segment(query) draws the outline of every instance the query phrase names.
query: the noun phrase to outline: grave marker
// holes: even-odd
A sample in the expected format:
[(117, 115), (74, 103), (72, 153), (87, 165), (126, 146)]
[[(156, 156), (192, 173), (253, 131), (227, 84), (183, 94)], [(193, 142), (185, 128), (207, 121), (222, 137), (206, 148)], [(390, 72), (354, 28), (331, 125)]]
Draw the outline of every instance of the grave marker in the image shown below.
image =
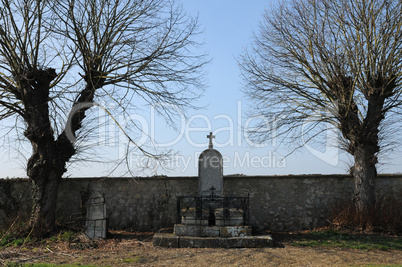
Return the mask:
[[(212, 193), (217, 196), (222, 196), (223, 192), (223, 168), (222, 157), (221, 153), (213, 148), (213, 144), (212, 139), (216, 137), (211, 133), (206, 137), (209, 138), (209, 148), (205, 150), (201, 153), (199, 158), (198, 189), (198, 196), (207, 196)], [(212, 187), (214, 189), (211, 191)]]

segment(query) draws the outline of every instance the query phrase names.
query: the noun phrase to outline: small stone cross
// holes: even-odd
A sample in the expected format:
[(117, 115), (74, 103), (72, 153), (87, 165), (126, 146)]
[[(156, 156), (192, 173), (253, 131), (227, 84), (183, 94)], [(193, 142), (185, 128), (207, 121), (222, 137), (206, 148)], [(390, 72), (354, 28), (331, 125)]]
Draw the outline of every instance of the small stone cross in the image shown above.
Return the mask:
[(207, 135), (207, 138), (209, 138), (209, 149), (212, 149), (213, 147), (212, 139), (216, 137), (212, 134), (212, 133), (211, 131), (209, 135)]
[(214, 197), (215, 195), (214, 191), (217, 189), (213, 186), (210, 188), (211, 194), (210, 192), (210, 196)]

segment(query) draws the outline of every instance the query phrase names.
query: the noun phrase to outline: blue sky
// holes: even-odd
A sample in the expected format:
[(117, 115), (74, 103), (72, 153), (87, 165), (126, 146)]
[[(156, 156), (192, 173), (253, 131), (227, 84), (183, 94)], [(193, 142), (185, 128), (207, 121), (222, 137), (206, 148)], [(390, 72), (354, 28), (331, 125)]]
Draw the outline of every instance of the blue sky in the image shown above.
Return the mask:
[[(128, 161), (133, 170), (135, 175), (142, 176), (157, 174), (163, 174), (171, 176), (178, 176), (187, 175), (196, 176), (198, 155), (209, 146), (207, 136), (211, 130), (216, 134), (215, 148), (219, 150), (224, 157), (224, 174), (266, 175), (347, 173), (351, 162), (349, 157), (340, 150), (311, 145), (303, 148), (284, 158), (292, 149), (282, 145), (276, 140), (269, 140), (263, 148), (249, 142), (245, 128), (252, 121), (246, 114), (251, 103), (246, 100), (241, 90), (243, 86), (238, 65), (236, 59), (250, 43), (253, 30), (258, 32), (258, 25), (265, 8), (269, 8), (274, 1), (255, 0), (251, 1), (237, 0), (183, 0), (183, 5), (188, 13), (199, 16), (200, 27), (204, 30), (200, 37), (205, 43), (205, 49), (213, 60), (207, 67), (207, 87), (204, 95), (196, 104), (200, 106), (206, 106), (203, 109), (189, 112), (188, 120), (178, 120), (176, 125), (177, 131), (165, 126), (162, 120), (156, 116), (154, 121), (151, 115), (152, 111), (145, 110), (139, 117), (155, 134), (156, 143), (162, 144), (162, 148), (175, 150), (176, 154), (173, 161), (163, 168), (158, 168), (151, 171), (139, 170), (144, 159), (141, 155), (133, 153)], [(7, 151), (0, 159), (0, 177), (25, 177), (24, 165), (26, 162), (24, 158), (11, 151)], [(101, 176), (107, 174), (110, 170), (111, 166), (103, 164), (87, 163), (88, 164), (74, 164), (69, 167), (68, 176), (76, 177), (87, 176)], [(402, 172), (402, 166), (401, 162), (402, 150), (395, 150), (386, 160), (387, 164), (379, 166), (379, 173), (393, 173)], [(116, 147), (100, 148), (107, 158), (113, 159)], [(27, 158), (30, 150), (28, 146), (26, 153)], [(113, 176), (120, 175), (116, 171)]]

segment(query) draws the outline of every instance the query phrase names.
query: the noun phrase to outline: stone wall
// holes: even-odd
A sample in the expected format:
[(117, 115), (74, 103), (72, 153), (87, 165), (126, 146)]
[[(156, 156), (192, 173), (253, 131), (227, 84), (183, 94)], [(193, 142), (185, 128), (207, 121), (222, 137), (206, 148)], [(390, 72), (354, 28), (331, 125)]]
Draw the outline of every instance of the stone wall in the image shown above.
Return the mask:
[[(350, 176), (342, 175), (302, 175), (298, 176), (236, 176), (224, 177), (224, 196), (250, 196), (250, 224), (257, 230), (269, 229), (275, 231), (309, 229), (326, 225), (331, 208), (339, 202), (351, 199), (353, 188), (353, 181)], [(198, 182), (196, 177), (168, 177), (154, 178), (73, 178), (63, 179), (59, 191), (57, 216), (60, 221), (69, 222), (76, 222), (82, 214), (82, 200), (92, 192), (99, 192), (105, 196), (107, 207), (109, 227), (115, 229), (150, 230), (157, 230), (164, 227), (172, 227), (176, 220), (176, 197), (184, 195), (196, 195)], [(22, 179), (0, 179), (0, 226), (9, 213), (14, 214), (16, 210), (28, 211), (30, 203), (29, 198), (29, 181)], [(402, 199), (402, 175), (381, 175), (377, 180), (378, 192), (383, 195)]]
[(8, 220), (14, 221), (17, 219), (23, 221), (27, 221), (29, 218), (31, 208), (30, 185), (27, 179), (0, 179), (0, 229), (4, 224), (8, 224), (13, 223)]

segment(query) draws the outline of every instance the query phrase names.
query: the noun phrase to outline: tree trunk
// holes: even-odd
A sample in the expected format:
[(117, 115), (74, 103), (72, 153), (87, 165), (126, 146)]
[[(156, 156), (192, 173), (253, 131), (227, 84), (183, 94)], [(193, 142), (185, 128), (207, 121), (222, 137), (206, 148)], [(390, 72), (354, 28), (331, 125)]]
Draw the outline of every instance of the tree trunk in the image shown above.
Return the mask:
[(27, 125), (27, 128), (24, 134), (31, 143), (32, 147), (32, 156), (29, 158), (27, 166), (27, 174), (31, 182), (32, 204), (33, 204), (30, 222), (30, 226), (34, 228), (34, 234), (41, 235), (52, 232), (55, 227), (55, 215), (59, 182), (65, 169), (64, 151), (58, 147), (54, 137), (53, 129), (50, 122), (49, 109), (49, 97), (50, 83), (57, 75), (54, 69), (34, 69), (23, 71), (19, 77), (22, 90), (21, 99), (24, 103), (25, 109), (24, 119)]
[(30, 227), (34, 227), (34, 233), (37, 235), (42, 236), (52, 232), (55, 230), (56, 208), (58, 193), (58, 186), (63, 174), (66, 170), (65, 166), (71, 157), (75, 154), (75, 150), (71, 142), (62, 133), (56, 141), (50, 136), (48, 136), (47, 142), (41, 142), (37, 144), (33, 144), (33, 154), (28, 162), (27, 171), (31, 184), (32, 199), (33, 203), (30, 223)]
[(354, 199), (357, 211), (360, 215), (365, 216), (370, 216), (374, 210), (375, 200), (375, 180), (377, 176), (376, 166), (375, 165), (377, 161), (376, 159), (375, 152), (376, 151), (374, 147), (361, 145), (356, 148), (354, 154), (354, 164), (353, 175), (355, 184), (354, 195)]
[(38, 176), (36, 180), (31, 178), (31, 185), (32, 199), (33, 203), (30, 223), (31, 227), (34, 227), (34, 233), (41, 235), (51, 232), (55, 231), (55, 220), (56, 208), (58, 192), (58, 187), (61, 176), (58, 175), (53, 172), (49, 173), (49, 174), (39, 177)]
[[(40, 69), (28, 71), (22, 75), (20, 80), (22, 89), (23, 87), (21, 98), (25, 107), (24, 119), (27, 124), (27, 128), (24, 134), (31, 143), (33, 151), (27, 165), (27, 174), (31, 182), (32, 199), (33, 203), (30, 224), (34, 229), (34, 234), (42, 236), (55, 231), (56, 208), (58, 192), (58, 186), (63, 174), (66, 170), (65, 165), (76, 152), (74, 146), (68, 136), (66, 129), (75, 137), (75, 133), (81, 126), (82, 121), (85, 117), (85, 111), (90, 108), (93, 101), (95, 90), (103, 85), (104, 81), (103, 76), (96, 73), (96, 77), (88, 78), (87, 84), (85, 88), (80, 94), (80, 96), (75, 104), (78, 108), (73, 110), (68, 122), (65, 130), (55, 139), (53, 129), (50, 122), (49, 109), (49, 98), (50, 82), (57, 76), (54, 69), (49, 68), (45, 70)], [(78, 104), (84, 104), (81, 108)]]
[(32, 204), (32, 210), (30, 222), (30, 226), (34, 228), (34, 234), (41, 236), (54, 231), (55, 229), (55, 215), (59, 182), (65, 170), (65, 163), (60, 156), (61, 151), (58, 151), (51, 128), (43, 124), (37, 124), (41, 121), (43, 122), (46, 120), (43, 116), (41, 120), (33, 119), (30, 120), (30, 124), (25, 134), (31, 141), (33, 151), (32, 155), (28, 161), (27, 168), (27, 174), (31, 182)]

